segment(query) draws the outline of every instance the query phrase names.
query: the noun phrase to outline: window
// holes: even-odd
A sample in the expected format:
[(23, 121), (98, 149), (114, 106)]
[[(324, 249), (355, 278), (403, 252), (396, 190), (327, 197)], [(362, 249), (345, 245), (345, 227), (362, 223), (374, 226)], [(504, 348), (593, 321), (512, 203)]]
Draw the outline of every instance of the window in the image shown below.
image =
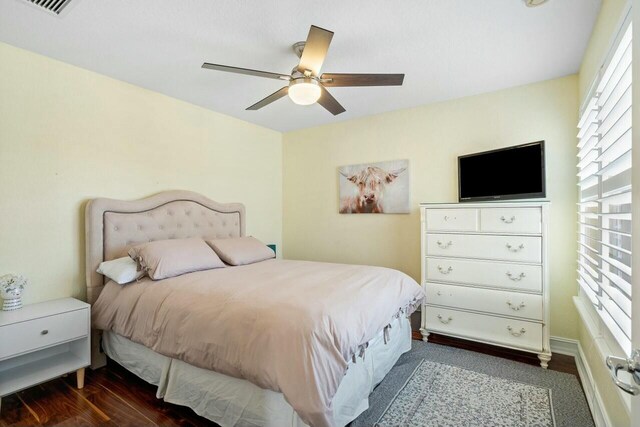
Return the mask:
[(579, 218), (578, 281), (581, 289), (593, 304), (598, 314), (625, 352), (631, 352), (631, 232), (631, 212), (632, 88), (632, 29), (630, 24), (623, 34), (608, 64), (602, 69), (594, 91), (582, 113), (579, 123), (578, 144)]

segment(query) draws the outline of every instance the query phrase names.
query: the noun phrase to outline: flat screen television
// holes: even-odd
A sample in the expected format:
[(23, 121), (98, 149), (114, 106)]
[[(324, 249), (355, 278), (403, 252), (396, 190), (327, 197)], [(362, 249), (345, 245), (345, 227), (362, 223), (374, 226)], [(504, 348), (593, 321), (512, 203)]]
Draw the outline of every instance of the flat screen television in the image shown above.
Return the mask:
[(534, 198), (546, 198), (545, 181), (545, 170), (544, 141), (534, 142), (495, 150), (471, 154), (458, 157), (459, 202)]

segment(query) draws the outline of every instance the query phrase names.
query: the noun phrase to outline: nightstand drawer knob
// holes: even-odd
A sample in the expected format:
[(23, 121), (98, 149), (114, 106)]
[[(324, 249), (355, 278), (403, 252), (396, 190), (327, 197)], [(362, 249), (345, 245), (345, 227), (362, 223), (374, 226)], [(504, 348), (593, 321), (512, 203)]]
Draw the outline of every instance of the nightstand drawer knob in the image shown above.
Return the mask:
[(46, 330), (42, 330), (41, 332), (41, 335), (47, 335), (49, 331), (45, 329)]

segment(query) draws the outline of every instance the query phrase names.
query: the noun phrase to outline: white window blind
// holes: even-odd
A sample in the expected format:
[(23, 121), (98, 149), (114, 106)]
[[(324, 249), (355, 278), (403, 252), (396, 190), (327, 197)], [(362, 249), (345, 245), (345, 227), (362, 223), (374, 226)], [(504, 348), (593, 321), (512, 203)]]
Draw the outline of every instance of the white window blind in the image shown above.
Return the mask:
[(632, 86), (632, 29), (629, 25), (614, 52), (609, 63), (602, 71), (594, 93), (584, 110), (579, 121), (578, 146), (579, 216), (578, 282), (583, 292), (592, 302), (598, 313), (617, 341), (628, 354), (631, 350), (631, 235), (632, 231), (631, 214)]

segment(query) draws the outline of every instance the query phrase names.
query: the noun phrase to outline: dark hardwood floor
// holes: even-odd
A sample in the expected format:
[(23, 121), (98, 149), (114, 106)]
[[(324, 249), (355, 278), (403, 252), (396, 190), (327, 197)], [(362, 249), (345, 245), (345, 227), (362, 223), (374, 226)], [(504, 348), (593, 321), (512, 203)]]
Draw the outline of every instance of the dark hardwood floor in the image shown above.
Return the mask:
[(94, 371), (87, 369), (84, 389), (78, 390), (75, 386), (75, 375), (59, 378), (3, 398), (0, 416), (0, 426), (132, 426), (216, 426), (216, 424), (195, 414), (191, 409), (167, 403), (155, 396), (156, 388), (123, 368), (111, 360), (106, 367)]
[[(37, 426), (41, 425), (54, 426), (215, 426), (217, 425), (195, 414), (191, 409), (167, 403), (155, 397), (155, 387), (138, 378), (114, 362), (110, 362), (106, 367), (95, 371), (87, 370), (84, 389), (78, 390), (75, 386), (75, 374), (60, 378), (3, 398), (0, 416), (0, 426)], [(434, 343), (467, 349), (538, 366), (538, 357), (529, 354), (487, 345), (431, 334), (428, 340)], [(554, 354), (548, 369), (577, 375), (577, 371), (574, 359), (568, 356)]]

